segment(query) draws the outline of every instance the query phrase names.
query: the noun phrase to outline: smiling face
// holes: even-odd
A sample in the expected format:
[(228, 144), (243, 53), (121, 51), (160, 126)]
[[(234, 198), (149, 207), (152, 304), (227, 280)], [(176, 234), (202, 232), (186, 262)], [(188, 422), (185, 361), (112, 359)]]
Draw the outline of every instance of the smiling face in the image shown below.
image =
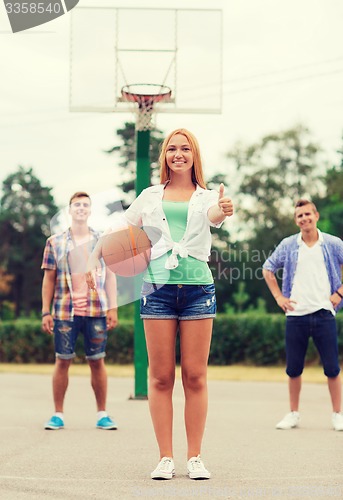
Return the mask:
[(188, 172), (191, 176), (194, 161), (191, 146), (189, 142), (185, 136), (181, 134), (176, 134), (171, 137), (168, 143), (166, 150), (166, 163), (170, 170), (171, 174), (184, 174)]
[(89, 197), (79, 197), (72, 199), (70, 204), (69, 211), (73, 222), (80, 222), (87, 221), (91, 213), (91, 203)]
[[(206, 189), (206, 184), (204, 179), (201, 156), (198, 142), (195, 136), (191, 132), (184, 128), (179, 128), (167, 134), (169, 135), (164, 140), (161, 146), (161, 150), (159, 158), (160, 168), (160, 182), (164, 184), (171, 179), (173, 172), (170, 168), (167, 161), (167, 155), (168, 157), (168, 161), (172, 162), (172, 150), (167, 154), (168, 147), (174, 145), (175, 148), (174, 140), (181, 136), (182, 141), (184, 141), (186, 148), (190, 149), (192, 156), (192, 169), (190, 170), (193, 183), (198, 185), (204, 189)], [(175, 163), (174, 166), (176, 168)]]
[(294, 217), (296, 225), (299, 227), (301, 232), (310, 232), (316, 229), (317, 225), (317, 221), (319, 220), (319, 214), (318, 212), (311, 203), (309, 203), (295, 208), (295, 213)]

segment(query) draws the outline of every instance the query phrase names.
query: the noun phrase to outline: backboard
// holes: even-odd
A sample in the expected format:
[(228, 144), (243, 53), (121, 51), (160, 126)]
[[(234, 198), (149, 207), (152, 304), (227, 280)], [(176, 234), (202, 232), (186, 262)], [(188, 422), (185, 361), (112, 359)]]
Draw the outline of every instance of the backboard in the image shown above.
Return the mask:
[(154, 111), (172, 113), (220, 113), (222, 106), (222, 13), (221, 9), (124, 8), (104, 6), (84, 7), (79, 6), (72, 10), (70, 47), (71, 53), (70, 76), (70, 110), (89, 112), (132, 112), (132, 105), (122, 99), (121, 90), (123, 86), (134, 84), (149, 84), (166, 85), (172, 89), (171, 99), (166, 102), (155, 104)]

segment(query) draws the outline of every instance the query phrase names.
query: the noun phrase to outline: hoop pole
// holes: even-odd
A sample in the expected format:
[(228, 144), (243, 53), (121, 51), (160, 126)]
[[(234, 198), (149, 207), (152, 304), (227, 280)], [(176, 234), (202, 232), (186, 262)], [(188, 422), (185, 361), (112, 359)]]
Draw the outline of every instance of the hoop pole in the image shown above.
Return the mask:
[[(148, 394), (147, 383), (147, 370), (148, 368), (147, 353), (143, 323), (140, 317), (140, 302), (138, 299), (135, 303), (134, 328), (134, 356), (135, 378), (135, 399), (146, 399)], [(142, 190), (150, 186), (150, 130), (138, 131), (137, 129), (136, 134), (136, 197), (140, 194)], [(137, 279), (136, 286), (140, 286)], [(137, 290), (138, 296), (141, 290)]]

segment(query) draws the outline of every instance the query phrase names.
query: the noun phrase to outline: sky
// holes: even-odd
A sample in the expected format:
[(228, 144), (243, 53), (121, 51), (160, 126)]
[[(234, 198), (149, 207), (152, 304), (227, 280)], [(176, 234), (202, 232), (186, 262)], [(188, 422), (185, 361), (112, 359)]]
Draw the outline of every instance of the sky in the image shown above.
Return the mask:
[[(222, 114), (176, 114), (160, 113), (156, 115), (156, 125), (166, 133), (178, 127), (189, 128), (200, 142), (206, 176), (227, 172), (228, 166), (225, 156), (238, 140), (247, 144), (257, 141), (267, 134), (281, 131), (300, 123), (309, 127), (314, 137), (334, 162), (336, 158), (335, 151), (340, 148), (343, 128), (343, 2), (338, 0), (227, 0), (140, 1), (80, 0), (79, 6), (100, 5), (178, 8), (220, 8), (223, 13)], [(20, 33), (12, 34), (4, 8), (0, 6), (0, 183), (20, 165), (32, 169), (44, 185), (51, 187), (57, 205), (63, 206), (74, 191), (84, 190), (97, 197), (115, 187), (119, 177), (116, 157), (103, 153), (117, 143), (116, 132), (125, 122), (135, 120), (131, 113), (78, 113), (69, 111), (70, 41), (70, 13), (39, 27)], [(180, 78), (185, 77), (187, 85), (196, 89), (202, 83), (204, 104), (210, 98), (214, 90), (207, 82), (208, 75), (214, 71), (206, 54), (191, 62), (197, 67), (196, 82), (192, 80), (192, 72), (180, 69)], [(210, 26), (204, 26), (202, 43), (213, 36)], [(95, 73), (91, 54), (89, 60), (89, 79)], [(227, 194), (234, 183), (229, 174), (226, 189)], [(183, 26), (184, 35), (191, 34), (193, 26)], [(100, 30), (96, 22), (90, 36)], [(100, 57), (101, 50), (95, 50), (96, 57)]]

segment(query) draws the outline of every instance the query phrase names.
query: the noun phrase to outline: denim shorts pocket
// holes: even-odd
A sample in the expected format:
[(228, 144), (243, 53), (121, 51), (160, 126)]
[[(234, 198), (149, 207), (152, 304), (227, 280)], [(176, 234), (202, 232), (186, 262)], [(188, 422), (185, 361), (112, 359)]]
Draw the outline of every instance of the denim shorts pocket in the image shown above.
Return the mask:
[(149, 295), (154, 292), (155, 289), (153, 284), (143, 281), (142, 287), (141, 290), (141, 297)]
[(211, 295), (215, 293), (215, 287), (213, 283), (212, 284), (202, 285), (200, 285), (200, 286), (202, 290), (205, 294)]

